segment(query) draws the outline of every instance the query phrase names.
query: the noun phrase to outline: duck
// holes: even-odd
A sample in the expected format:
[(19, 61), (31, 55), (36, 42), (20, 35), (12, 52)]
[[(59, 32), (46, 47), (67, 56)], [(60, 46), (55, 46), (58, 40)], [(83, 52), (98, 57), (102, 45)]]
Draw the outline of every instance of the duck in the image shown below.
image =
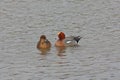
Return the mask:
[(72, 36), (66, 37), (64, 32), (58, 32), (58, 40), (55, 42), (55, 46), (58, 47), (63, 47), (72, 46), (70, 47), (74, 46), (78, 46), (78, 43), (82, 37), (78, 36)]
[(37, 49), (43, 52), (44, 53), (50, 50), (51, 46), (51, 42), (47, 39), (45, 35), (41, 35), (40, 38), (40, 39), (37, 44)]

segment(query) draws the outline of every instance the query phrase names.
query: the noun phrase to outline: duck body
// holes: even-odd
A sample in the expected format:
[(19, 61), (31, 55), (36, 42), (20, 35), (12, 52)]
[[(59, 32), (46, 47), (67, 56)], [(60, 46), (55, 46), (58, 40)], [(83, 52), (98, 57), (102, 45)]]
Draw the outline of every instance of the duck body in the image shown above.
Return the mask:
[(63, 42), (64, 42), (66, 46), (78, 46), (78, 44), (79, 40), (83, 37), (75, 36), (69, 36), (71, 37), (66, 37)]
[(58, 38), (60, 38), (56, 41), (55, 46), (59, 47), (66, 46), (78, 46), (78, 44), (79, 40), (83, 37), (77, 36), (75, 36), (65, 37), (65, 34), (63, 32), (59, 32), (58, 34)]
[(45, 35), (41, 35), (40, 39), (37, 44), (37, 49), (49, 49), (51, 47), (51, 43), (50, 42), (46, 37)]

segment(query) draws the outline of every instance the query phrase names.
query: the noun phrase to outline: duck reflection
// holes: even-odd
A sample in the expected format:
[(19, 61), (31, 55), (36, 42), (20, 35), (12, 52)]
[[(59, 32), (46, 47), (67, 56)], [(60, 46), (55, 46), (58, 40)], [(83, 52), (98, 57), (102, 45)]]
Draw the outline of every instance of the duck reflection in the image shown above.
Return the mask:
[(58, 56), (66, 56), (62, 54), (65, 53), (66, 47), (72, 47), (79, 46), (78, 43), (82, 37), (78, 36), (74, 36), (66, 37), (64, 32), (58, 32), (58, 36), (57, 34), (58, 38), (57, 41), (55, 43), (56, 48), (58, 52)]
[(50, 41), (47, 39), (45, 35), (41, 35), (40, 38), (40, 39), (37, 44), (37, 49), (42, 52), (40, 53), (43, 55), (45, 55), (50, 51), (51, 45)]
[(44, 55), (45, 55), (49, 54), (50, 49), (40, 49), (38, 50), (42, 53), (39, 54)]
[(66, 51), (66, 47), (64, 46), (60, 47), (56, 47), (56, 49), (58, 53), (57, 55), (60, 56), (67, 56), (64, 54)]

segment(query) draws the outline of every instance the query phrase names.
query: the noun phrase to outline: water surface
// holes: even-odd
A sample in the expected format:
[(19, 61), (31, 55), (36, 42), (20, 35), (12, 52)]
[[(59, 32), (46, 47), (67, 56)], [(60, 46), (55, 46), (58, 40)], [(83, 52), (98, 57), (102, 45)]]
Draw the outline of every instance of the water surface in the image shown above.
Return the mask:
[[(118, 0), (61, 0), (2, 0), (0, 3), (0, 60), (0, 79), (3, 80), (81, 80), (119, 80), (120, 78), (120, 40), (120, 1)], [(55, 42), (57, 38), (57, 33), (60, 31), (65, 32), (66, 36), (75, 35), (79, 35), (83, 37), (79, 43), (80, 47), (69, 47), (59, 53), (54, 46), (54, 42)], [(36, 45), (39, 38), (41, 34), (45, 34), (52, 44), (52, 47), (50, 52), (44, 55), (36, 49)]]

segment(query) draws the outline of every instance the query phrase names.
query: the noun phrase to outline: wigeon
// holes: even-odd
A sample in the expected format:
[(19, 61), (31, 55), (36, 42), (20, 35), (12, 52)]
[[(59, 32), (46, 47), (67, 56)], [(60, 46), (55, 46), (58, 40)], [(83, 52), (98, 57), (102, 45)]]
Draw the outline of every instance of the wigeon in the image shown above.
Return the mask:
[(63, 32), (59, 32), (58, 35), (58, 39), (55, 43), (55, 46), (57, 47), (61, 47), (65, 46), (63, 47), (70, 46), (78, 46), (78, 44), (79, 40), (83, 37), (78, 36), (74, 36), (66, 37), (64, 33)]
[(40, 39), (37, 44), (37, 49), (38, 49), (42, 52), (46, 52), (50, 49), (51, 45), (50, 41), (47, 39), (45, 35), (41, 35), (40, 38)]

